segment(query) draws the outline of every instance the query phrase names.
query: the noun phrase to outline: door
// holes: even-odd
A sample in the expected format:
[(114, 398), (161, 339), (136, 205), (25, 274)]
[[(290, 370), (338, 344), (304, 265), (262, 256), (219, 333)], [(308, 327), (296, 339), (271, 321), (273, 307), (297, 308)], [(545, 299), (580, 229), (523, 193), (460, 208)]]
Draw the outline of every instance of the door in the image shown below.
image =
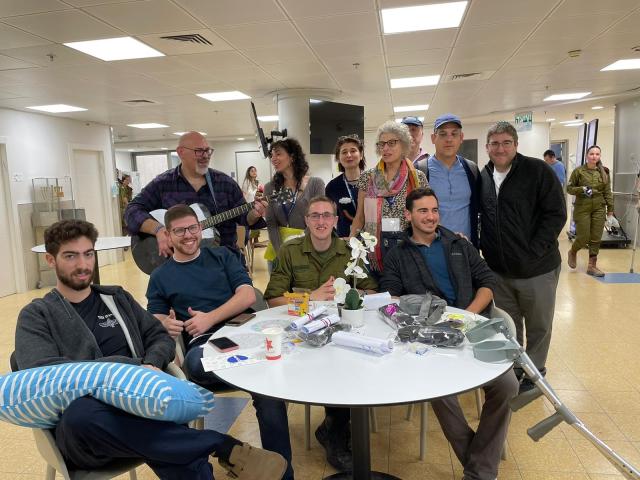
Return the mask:
[[(72, 173), (74, 197), (76, 208), (81, 208), (85, 210), (85, 217), (87, 221), (93, 223), (102, 237), (110, 236), (107, 226), (109, 217), (107, 206), (107, 184), (102, 151), (88, 150), (73, 150), (71, 169)], [(113, 263), (115, 259), (112, 252), (105, 252), (98, 255), (100, 266)]]
[(265, 159), (259, 151), (235, 151), (236, 161), (236, 179), (241, 188), (245, 177), (247, 169), (251, 166), (256, 167), (258, 176), (259, 183), (263, 185), (270, 181), (272, 176), (272, 167), (269, 158)]
[(6, 157), (4, 144), (0, 144), (0, 246), (0, 265), (4, 266), (0, 270), (0, 297), (16, 293), (16, 284), (14, 276), (14, 249), (12, 244), (9, 226), (11, 202), (9, 193), (8, 168)]

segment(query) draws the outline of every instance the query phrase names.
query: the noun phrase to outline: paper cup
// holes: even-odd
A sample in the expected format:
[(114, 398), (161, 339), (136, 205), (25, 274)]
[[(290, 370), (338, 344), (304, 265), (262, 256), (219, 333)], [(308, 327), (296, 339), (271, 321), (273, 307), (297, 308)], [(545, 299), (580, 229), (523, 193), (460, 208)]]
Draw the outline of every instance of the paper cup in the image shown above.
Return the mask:
[(281, 358), (282, 345), (282, 341), (284, 333), (283, 328), (279, 327), (270, 327), (261, 331), (265, 336), (266, 360), (276, 360)]

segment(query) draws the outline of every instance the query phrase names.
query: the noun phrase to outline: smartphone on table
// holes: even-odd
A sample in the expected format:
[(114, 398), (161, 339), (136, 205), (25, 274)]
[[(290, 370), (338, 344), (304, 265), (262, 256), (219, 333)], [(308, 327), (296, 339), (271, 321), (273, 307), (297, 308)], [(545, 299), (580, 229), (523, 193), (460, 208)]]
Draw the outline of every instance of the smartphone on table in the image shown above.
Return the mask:
[(242, 313), (233, 318), (229, 320), (225, 323), (225, 326), (240, 326), (257, 316), (253, 313)]
[(240, 346), (227, 337), (219, 337), (217, 338), (211, 338), (209, 341), (213, 346), (216, 350), (223, 353), (235, 350)]

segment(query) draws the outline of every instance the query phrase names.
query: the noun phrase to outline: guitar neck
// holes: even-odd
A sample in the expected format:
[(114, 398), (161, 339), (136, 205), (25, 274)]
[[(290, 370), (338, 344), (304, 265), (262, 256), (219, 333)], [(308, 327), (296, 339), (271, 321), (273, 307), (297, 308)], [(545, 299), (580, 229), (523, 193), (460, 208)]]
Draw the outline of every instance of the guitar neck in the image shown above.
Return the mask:
[(250, 202), (219, 214), (210, 217), (200, 222), (202, 230), (210, 228), (223, 222), (232, 219), (241, 215), (247, 212), (253, 208), (253, 202)]

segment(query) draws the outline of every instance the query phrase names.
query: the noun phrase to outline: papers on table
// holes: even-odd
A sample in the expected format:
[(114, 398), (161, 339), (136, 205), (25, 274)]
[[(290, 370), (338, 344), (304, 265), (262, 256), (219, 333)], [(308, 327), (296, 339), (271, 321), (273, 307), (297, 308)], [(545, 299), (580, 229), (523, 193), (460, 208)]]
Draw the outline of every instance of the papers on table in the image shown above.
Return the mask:
[(301, 328), (305, 324), (309, 322), (323, 314), (327, 311), (327, 306), (319, 306), (308, 313), (296, 319), (291, 322), (290, 327), (293, 331)]
[(340, 331), (333, 334), (331, 340), (334, 344), (347, 347), (359, 349), (382, 355), (393, 352), (394, 344), (392, 339), (383, 339), (356, 334), (348, 332), (344, 332)]
[(266, 360), (264, 353), (260, 354), (254, 353), (236, 353), (229, 355), (220, 355), (213, 357), (203, 357), (201, 360), (204, 370), (210, 372), (230, 368), (246, 365), (258, 363)]
[(381, 307), (388, 304), (393, 302), (393, 301), (389, 292), (380, 293), (363, 296), (363, 305), (365, 310), (376, 310)]
[(327, 327), (336, 323), (340, 321), (340, 317), (336, 314), (332, 314), (312, 321), (303, 325), (300, 329), (303, 333), (308, 334), (315, 332), (319, 330)]

